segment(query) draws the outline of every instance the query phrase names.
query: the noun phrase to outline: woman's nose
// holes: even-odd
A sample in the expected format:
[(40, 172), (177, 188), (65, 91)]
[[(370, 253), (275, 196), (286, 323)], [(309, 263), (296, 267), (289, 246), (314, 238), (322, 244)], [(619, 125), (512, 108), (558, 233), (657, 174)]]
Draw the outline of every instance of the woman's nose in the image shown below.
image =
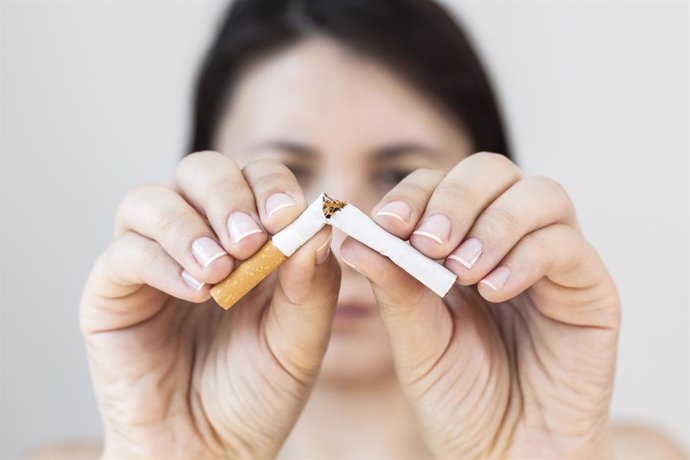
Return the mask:
[[(352, 204), (368, 214), (378, 200), (376, 193), (372, 186), (372, 184), (368, 183), (366, 174), (361, 169), (351, 170), (345, 167), (333, 167), (331, 170), (321, 176), (314, 184), (314, 189), (310, 195), (317, 196), (322, 192), (324, 192), (333, 198), (342, 201)], [(332, 237), (332, 249), (333, 253), (339, 261), (342, 261), (339, 250), (340, 246), (347, 235), (334, 227)], [(345, 264), (341, 263), (341, 269), (345, 272), (349, 272), (356, 273), (353, 269)]]
[(342, 201), (353, 204), (364, 212), (368, 214), (377, 201), (374, 190), (372, 190), (371, 184), (367, 184), (366, 175), (360, 170), (349, 172), (343, 169), (333, 168), (336, 171), (331, 171), (320, 178), (316, 186), (318, 189), (317, 194), (324, 192), (333, 198)]

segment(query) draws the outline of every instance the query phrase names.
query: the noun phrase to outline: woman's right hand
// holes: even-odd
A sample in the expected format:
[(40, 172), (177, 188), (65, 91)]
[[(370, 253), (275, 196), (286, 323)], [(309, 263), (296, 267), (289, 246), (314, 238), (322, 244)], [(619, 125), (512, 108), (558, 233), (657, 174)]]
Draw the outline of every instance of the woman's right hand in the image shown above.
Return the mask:
[(105, 457), (189, 458), (274, 456), (296, 421), (318, 373), (328, 340), (340, 282), (340, 269), (334, 257), (330, 256), (330, 227), (326, 227), (285, 262), (278, 271), (227, 312), (210, 300), (209, 286), (224, 279), (238, 262), (252, 255), (275, 233), (295, 219), (308, 205), (295, 176), (284, 165), (271, 161), (256, 161), (240, 169), (228, 158), (216, 152), (199, 152), (186, 157), (178, 166), (174, 188), (150, 184), (130, 190), (118, 210), (115, 240), (97, 260), (86, 285), (81, 302), (80, 322), (87, 347), (96, 395), (105, 426)]

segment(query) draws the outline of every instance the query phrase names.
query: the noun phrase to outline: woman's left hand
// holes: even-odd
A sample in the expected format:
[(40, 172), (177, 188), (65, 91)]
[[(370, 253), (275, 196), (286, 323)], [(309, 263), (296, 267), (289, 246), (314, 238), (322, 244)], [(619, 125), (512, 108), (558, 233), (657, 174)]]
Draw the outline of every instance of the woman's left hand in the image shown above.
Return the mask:
[(620, 308), (617, 289), (595, 249), (582, 236), (571, 200), (559, 184), (545, 177), (525, 177), (512, 162), (499, 154), (478, 153), (466, 158), (450, 171), (418, 170), (409, 175), (383, 198), (371, 215), (382, 226), (433, 259), (444, 259), (444, 265), (458, 275), (457, 285), (442, 300), (386, 258), (349, 237), (341, 246), (341, 257), (370, 279), (389, 336), (399, 380), (418, 417), (430, 448), (440, 457), (487, 457), (552, 458), (609, 456), (608, 417), (614, 376)]

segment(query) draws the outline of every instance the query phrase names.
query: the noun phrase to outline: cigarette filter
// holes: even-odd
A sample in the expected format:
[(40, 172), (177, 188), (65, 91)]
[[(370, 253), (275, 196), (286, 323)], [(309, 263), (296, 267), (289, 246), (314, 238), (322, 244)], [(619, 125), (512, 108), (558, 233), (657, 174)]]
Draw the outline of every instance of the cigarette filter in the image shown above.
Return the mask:
[(288, 258), (270, 240), (260, 248), (261, 249), (250, 258), (242, 263), (225, 279), (211, 288), (211, 294), (218, 304), (222, 307), (227, 310), (257, 285)]
[(435, 261), (425, 256), (407, 243), (386, 231), (353, 205), (333, 199), (322, 193), (295, 221), (276, 234), (254, 255), (242, 263), (225, 279), (211, 289), (212, 296), (223, 308), (228, 309), (271, 273), (300, 247), (310, 239), (326, 224), (330, 224), (352, 237), (387, 257), (438, 295), (444, 297), (456, 280), (456, 275)]

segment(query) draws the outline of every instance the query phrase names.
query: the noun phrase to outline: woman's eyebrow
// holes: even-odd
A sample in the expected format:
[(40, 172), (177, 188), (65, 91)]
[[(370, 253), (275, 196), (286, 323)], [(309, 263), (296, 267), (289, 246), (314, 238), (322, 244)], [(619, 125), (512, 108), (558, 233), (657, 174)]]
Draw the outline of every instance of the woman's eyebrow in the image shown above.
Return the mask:
[(406, 142), (404, 143), (392, 144), (376, 149), (373, 154), (373, 159), (380, 162), (393, 160), (406, 155), (416, 155), (420, 154), (430, 158), (438, 158), (438, 150), (429, 146), (414, 142)]
[(264, 150), (279, 150), (285, 152), (294, 154), (305, 157), (313, 158), (318, 156), (317, 149), (306, 144), (290, 140), (278, 139), (257, 144), (251, 147), (250, 151), (254, 152)]
[[(433, 159), (438, 157), (439, 153), (437, 149), (417, 142), (405, 142), (401, 143), (389, 144), (374, 149), (370, 159), (376, 162), (382, 162), (394, 160), (407, 155), (422, 155)], [(298, 141), (283, 139), (277, 139), (256, 144), (252, 146), (250, 150), (254, 152), (265, 150), (277, 150), (313, 159), (318, 157), (318, 149), (314, 147)]]

